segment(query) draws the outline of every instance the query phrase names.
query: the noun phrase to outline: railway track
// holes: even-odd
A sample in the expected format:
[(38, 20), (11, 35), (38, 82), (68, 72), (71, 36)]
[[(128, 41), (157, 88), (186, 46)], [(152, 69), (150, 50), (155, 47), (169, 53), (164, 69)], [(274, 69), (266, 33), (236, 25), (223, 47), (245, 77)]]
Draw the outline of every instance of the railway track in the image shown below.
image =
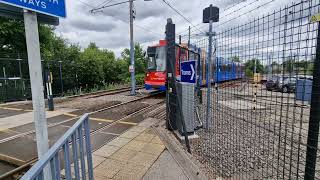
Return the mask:
[[(78, 95), (70, 96), (65, 97), (68, 98), (72, 98), (70, 99), (81, 97), (85, 97), (86, 99), (99, 97), (107, 95), (118, 94), (116, 93), (126, 92), (131, 90), (131, 87), (122, 87), (124, 88), (120, 88), (109, 90), (104, 90), (91, 93), (86, 93)], [(145, 87), (141, 85), (140, 85), (135, 88), (137, 89), (141, 89)]]
[[(106, 125), (99, 128), (95, 129), (90, 133), (92, 137), (102, 131), (113, 126), (118, 123), (130, 118), (153, 111), (159, 106), (163, 104), (165, 100), (162, 100), (154, 104), (151, 104), (127, 115)], [(101, 112), (108, 110), (113, 110), (120, 107), (127, 106), (129, 107), (138, 102), (141, 101), (148, 99), (156, 98), (157, 96), (161, 96), (163, 92), (154, 92), (150, 94), (150, 95), (133, 100), (115, 105), (90, 112), (89, 115), (92, 115), (96, 113)], [(30, 161), (0, 176), (0, 180), (5, 179), (16, 179), (15, 176), (24, 172), (30, 168), (37, 160), (36, 156), (35, 158), (34, 158)], [(7, 138), (0, 141), (0, 144), (6, 142), (13, 140), (20, 137), (27, 136), (35, 132), (33, 131), (27, 131), (29, 132), (22, 133), (18, 135)], [(71, 119), (49, 126), (48, 129), (62, 124), (63, 123), (78, 119), (82, 116), (78, 116)], [(101, 143), (98, 148), (102, 147), (106, 143)]]
[[(77, 95), (61, 97), (58, 97), (54, 98), (54, 102), (56, 103), (60, 103), (73, 100), (74, 99), (78, 98), (82, 98), (86, 99), (95, 98), (107, 95), (111, 95), (120, 93), (127, 92), (131, 90), (131, 87), (121, 87), (123, 88), (119, 88), (108, 90), (104, 90), (95, 92), (85, 93)], [(32, 105), (32, 102), (30, 101), (26, 102), (22, 102), (16, 101), (18, 102), (15, 102), (7, 104), (0, 104), (0, 107), (9, 107), (9, 108), (18, 106), (23, 105), (21, 106), (28, 105)], [(136, 87), (137, 90), (142, 89), (145, 87), (141, 85), (140, 85)]]

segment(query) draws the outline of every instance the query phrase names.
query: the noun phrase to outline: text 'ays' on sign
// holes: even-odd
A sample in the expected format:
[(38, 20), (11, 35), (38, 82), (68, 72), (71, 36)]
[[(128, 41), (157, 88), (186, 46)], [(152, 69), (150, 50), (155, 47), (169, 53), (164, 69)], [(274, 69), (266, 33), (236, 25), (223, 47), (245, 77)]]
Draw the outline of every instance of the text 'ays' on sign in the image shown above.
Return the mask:
[(65, 18), (66, 17), (66, 13), (65, 0), (0, 0), (0, 3), (2, 3), (29, 10), (44, 14), (57, 17), (61, 17)]
[(192, 83), (196, 83), (196, 61), (184, 61), (186, 62), (181, 62), (181, 82)]

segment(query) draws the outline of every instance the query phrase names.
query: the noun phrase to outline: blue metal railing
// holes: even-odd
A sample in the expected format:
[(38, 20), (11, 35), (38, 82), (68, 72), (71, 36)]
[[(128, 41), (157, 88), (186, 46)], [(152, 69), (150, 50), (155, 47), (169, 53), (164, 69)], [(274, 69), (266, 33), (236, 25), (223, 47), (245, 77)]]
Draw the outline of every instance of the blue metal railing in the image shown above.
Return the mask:
[[(61, 169), (64, 169), (66, 179), (86, 179), (87, 176), (89, 180), (93, 180), (93, 175), (92, 154), (90, 140), (90, 131), (88, 114), (85, 114), (62, 136), (49, 150), (20, 180), (39, 180), (46, 179), (44, 176), (44, 172), (49, 169), (48, 173), (52, 178), (49, 179), (56, 180), (61, 180)], [(73, 166), (74, 172), (72, 172), (71, 163), (73, 163), (74, 167)], [(85, 156), (87, 157), (87, 161), (85, 161)]]

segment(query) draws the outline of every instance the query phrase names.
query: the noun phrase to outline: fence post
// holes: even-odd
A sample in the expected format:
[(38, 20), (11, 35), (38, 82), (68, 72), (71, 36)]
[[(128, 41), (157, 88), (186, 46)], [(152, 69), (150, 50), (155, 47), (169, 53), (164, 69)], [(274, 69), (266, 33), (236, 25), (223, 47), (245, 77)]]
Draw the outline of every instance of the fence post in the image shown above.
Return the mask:
[(172, 23), (172, 19), (168, 19), (167, 21), (166, 30), (167, 51), (166, 63), (167, 75), (167, 80), (166, 84), (167, 88), (166, 95), (167, 108), (166, 106), (167, 122), (167, 128), (170, 130), (175, 130), (177, 129), (176, 124), (173, 119), (176, 119), (172, 117), (175, 116), (176, 106), (176, 98), (173, 94), (177, 93), (176, 92), (175, 85), (174, 87), (176, 73), (175, 72), (175, 24)]
[(62, 75), (62, 61), (59, 61), (59, 75), (60, 79), (61, 91), (61, 95), (62, 97), (64, 93), (64, 89)]
[(172, 19), (168, 19), (167, 22), (166, 29), (167, 51), (167, 58), (166, 62), (167, 66), (167, 83), (166, 81), (167, 89), (166, 93), (167, 109), (166, 108), (167, 116), (167, 126), (169, 130), (176, 130), (177, 128), (177, 123), (176, 123), (178, 120), (177, 116), (180, 116), (180, 118), (184, 134), (186, 146), (189, 153), (191, 153), (191, 150), (188, 137), (188, 134), (186, 130), (186, 126), (184, 120), (183, 114), (182, 112), (181, 99), (177, 93), (176, 70), (176, 54), (175, 31), (175, 24), (173, 24)]
[(315, 172), (317, 156), (318, 140), (319, 133), (320, 113), (320, 71), (318, 71), (320, 68), (320, 24), (318, 21), (317, 47), (316, 48), (316, 57), (314, 62), (313, 79), (311, 101), (310, 114), (309, 123), (308, 134), (307, 147), (306, 158), (305, 175), (304, 179), (307, 180), (316, 178), (315, 177)]
[(212, 26), (213, 22), (214, 21), (210, 20), (209, 25), (209, 40), (208, 57), (208, 74), (207, 97), (207, 106), (206, 123), (206, 129), (209, 129), (210, 125), (209, 122), (211, 118), (211, 80), (212, 72), (211, 74), (212, 68), (212, 62), (211, 64), (212, 56), (212, 37), (213, 35), (212, 30)]

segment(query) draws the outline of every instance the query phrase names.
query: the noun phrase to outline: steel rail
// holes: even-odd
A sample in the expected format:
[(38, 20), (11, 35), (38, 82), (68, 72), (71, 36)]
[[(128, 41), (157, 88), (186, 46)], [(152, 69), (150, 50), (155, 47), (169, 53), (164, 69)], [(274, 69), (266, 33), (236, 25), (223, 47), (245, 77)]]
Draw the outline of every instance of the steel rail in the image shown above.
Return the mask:
[[(126, 116), (120, 119), (116, 120), (109, 124), (99, 128), (89, 133), (92, 135), (96, 134), (101, 131), (108, 128), (117, 123), (124, 120), (139, 114), (148, 110), (149, 109), (159, 105), (160, 104), (164, 102), (165, 101), (161, 101), (154, 104), (150, 105), (141, 109)], [(18, 167), (15, 169), (4, 174), (0, 176), (0, 180), (3, 179), (10, 177), (11, 177), (22, 172), (24, 172), (24, 170), (30, 166), (35, 162), (36, 162), (38, 158), (36, 158), (32, 160), (23, 165)], [(151, 94), (148, 96), (133, 100), (109, 107), (105, 108), (95, 111), (88, 113), (89, 115), (94, 113), (103, 111), (118, 107), (122, 105), (126, 105), (135, 102), (150, 98), (151, 98), (158, 95), (164, 93), (162, 92), (157, 92), (153, 94)], [(78, 117), (76, 117), (69, 120), (70, 121), (77, 118), (82, 117), (80, 116)], [(98, 147), (101, 147), (106, 144), (105, 143), (100, 146)], [(60, 122), (59, 124), (55, 124), (57, 125), (61, 124)], [(52, 127), (54, 126), (49, 126)]]

